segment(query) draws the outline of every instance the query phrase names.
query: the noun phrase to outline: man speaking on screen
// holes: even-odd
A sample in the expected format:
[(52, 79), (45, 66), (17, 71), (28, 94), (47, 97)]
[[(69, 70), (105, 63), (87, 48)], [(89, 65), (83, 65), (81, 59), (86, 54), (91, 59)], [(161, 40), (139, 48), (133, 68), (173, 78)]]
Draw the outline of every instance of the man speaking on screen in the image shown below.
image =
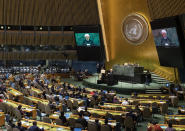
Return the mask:
[(84, 37), (85, 39), (82, 44), (84, 46), (94, 46), (94, 44), (92, 40), (90, 40), (90, 35), (89, 34), (85, 34)]
[(161, 29), (161, 36), (162, 34), (161, 42), (161, 46), (173, 46), (170, 44), (172, 44), (171, 40), (167, 37), (167, 32), (164, 28), (162, 31)]

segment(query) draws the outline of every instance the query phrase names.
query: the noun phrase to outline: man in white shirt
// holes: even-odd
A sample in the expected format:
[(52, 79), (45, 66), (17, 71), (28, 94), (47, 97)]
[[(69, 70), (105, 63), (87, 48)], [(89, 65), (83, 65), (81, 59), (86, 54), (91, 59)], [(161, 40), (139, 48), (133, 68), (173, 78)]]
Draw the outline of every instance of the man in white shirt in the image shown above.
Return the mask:
[(126, 98), (122, 103), (122, 105), (129, 105), (128, 98)]

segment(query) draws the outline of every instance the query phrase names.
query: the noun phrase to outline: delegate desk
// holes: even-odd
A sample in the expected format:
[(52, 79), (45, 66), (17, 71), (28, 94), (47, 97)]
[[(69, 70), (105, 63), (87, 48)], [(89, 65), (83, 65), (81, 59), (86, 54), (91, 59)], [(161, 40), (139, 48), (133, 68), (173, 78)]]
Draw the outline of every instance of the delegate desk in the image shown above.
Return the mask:
[(15, 97), (18, 97), (20, 101), (21, 100), (22, 102), (23, 98), (23, 94), (22, 93), (18, 91), (13, 88), (9, 88), (7, 89), (9, 94), (11, 94)]
[[(117, 107), (121, 107), (123, 111), (126, 111), (127, 108), (132, 108), (130, 109), (134, 110), (136, 106), (134, 105), (126, 105), (111, 103), (104, 103), (104, 105), (99, 105), (99, 107), (101, 107), (103, 109), (111, 109), (116, 110)], [(143, 111), (145, 106), (139, 106), (140, 110)]]
[(4, 103), (8, 105), (14, 107), (12, 108), (16, 108), (20, 105), (22, 105), (22, 109), (24, 112), (31, 113), (32, 114), (32, 118), (35, 119), (36, 119), (36, 115), (37, 117), (36, 112), (36, 108), (31, 106), (30, 106), (20, 103), (10, 100), (6, 100), (2, 103)]
[[(168, 100), (169, 99), (169, 95), (163, 94), (139, 94), (135, 97), (143, 99), (164, 99)], [(134, 97), (134, 94), (132, 94), (131, 97)]]
[[(185, 129), (185, 125), (173, 125), (173, 129), (174, 128), (178, 131), (184, 131)], [(165, 129), (169, 126), (166, 124), (158, 124), (161, 128), (165, 131)]]
[(70, 96), (69, 100), (73, 103), (75, 102), (73, 101), (77, 101), (79, 106), (83, 106), (84, 104), (84, 100), (80, 99), (72, 98)]
[[(86, 110), (92, 114), (95, 113), (101, 116), (102, 117), (106, 116), (107, 113), (112, 114), (114, 116), (118, 115), (121, 116), (127, 116), (125, 115), (129, 112), (119, 111), (107, 110), (101, 109), (89, 108)], [(84, 111), (84, 107), (79, 107), (78, 110), (79, 113), (81, 110)]]
[(32, 91), (36, 93), (38, 95), (40, 95), (44, 92), (39, 89), (32, 87), (31, 90)]
[(0, 112), (0, 127), (5, 125), (5, 116), (4, 112)]
[(46, 105), (49, 104), (49, 100), (47, 100), (35, 97), (31, 96), (27, 96), (29, 97), (24, 97), (32, 101), (33, 103), (38, 104), (38, 102), (40, 102)]
[[(96, 118), (90, 117), (84, 117), (86, 120), (91, 122), (95, 122), (95, 119), (98, 119), (100, 123), (100, 124), (104, 124), (105, 119)], [(79, 117), (79, 115), (76, 115), (68, 113), (66, 114), (65, 115), (67, 120), (70, 118), (76, 119), (76, 121)], [(52, 114), (48, 117), (54, 121), (57, 119), (59, 119), (60, 113), (56, 113)], [(109, 119), (108, 124), (112, 126), (113, 129), (116, 125), (116, 120), (110, 120)]]
[[(44, 104), (44, 105), (48, 105), (49, 104), (49, 100), (42, 99), (37, 97), (29, 96), (30, 97), (25, 97), (28, 99), (34, 103), (34, 104), (38, 104), (38, 102), (40, 102)], [(62, 104), (60, 104), (55, 107), (60, 110), (61, 110), (62, 106)]]
[(128, 99), (128, 100), (131, 104), (135, 101), (139, 102), (138, 103), (142, 105), (143, 104), (147, 104), (151, 105), (153, 103), (157, 103), (159, 107), (160, 105), (160, 108), (163, 104), (167, 104), (166, 100), (161, 100), (147, 99), (136, 99), (130, 98), (132, 99)]
[(185, 115), (167, 115), (163, 118), (165, 119), (165, 123), (167, 123), (171, 120), (172, 120), (176, 121), (177, 125), (179, 121), (184, 120), (185, 120)]
[[(42, 122), (38, 121), (36, 121), (37, 123), (37, 125), (40, 129), (44, 129), (44, 131), (71, 131), (70, 128), (70, 127), (61, 126), (47, 123)], [(34, 120), (22, 119), (21, 122), (23, 127), (24, 127), (28, 128), (32, 126), (34, 124), (32, 124)]]

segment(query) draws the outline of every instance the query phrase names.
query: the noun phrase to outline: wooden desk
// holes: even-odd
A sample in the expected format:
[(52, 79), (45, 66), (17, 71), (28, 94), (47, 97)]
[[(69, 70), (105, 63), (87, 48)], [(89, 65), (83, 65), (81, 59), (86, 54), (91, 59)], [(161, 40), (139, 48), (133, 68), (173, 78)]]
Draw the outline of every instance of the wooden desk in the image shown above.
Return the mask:
[(44, 92), (39, 89), (32, 87), (31, 90), (39, 95), (40, 95)]
[(167, 115), (163, 118), (165, 119), (165, 123), (168, 123), (169, 120), (176, 120), (174, 121), (178, 122), (182, 119), (185, 119), (185, 115)]
[[(56, 113), (52, 114), (48, 117), (54, 121), (57, 119), (59, 119), (60, 113)], [(95, 119), (98, 119), (101, 125), (102, 124), (106, 124), (104, 123), (105, 119), (96, 118), (90, 117), (89, 120), (86, 121), (95, 122)], [(108, 124), (112, 126), (113, 129), (116, 125), (116, 120), (109, 120)], [(69, 114), (69, 117), (65, 117), (68, 119), (70, 118), (77, 119), (79, 118), (79, 115)]]
[(13, 88), (8, 88), (8, 93), (12, 94), (14, 97), (19, 97), (19, 98), (22, 102), (23, 98), (23, 94), (22, 93), (18, 91)]
[(5, 116), (4, 112), (0, 112), (0, 127), (5, 125)]
[[(184, 131), (185, 129), (185, 125), (173, 125), (173, 129), (174, 128), (178, 131)], [(169, 126), (166, 124), (158, 124), (161, 128), (165, 131), (165, 129)]]
[(49, 104), (49, 100), (47, 100), (35, 97), (31, 96), (27, 96), (29, 97), (25, 97), (27, 98), (33, 102), (33, 103), (38, 104), (38, 102), (40, 102), (44, 104)]
[(163, 106), (161, 105), (166, 104), (166, 100), (162, 100), (148, 99), (134, 99), (132, 98), (127, 100), (131, 103), (135, 102), (133, 101), (138, 101), (139, 104), (151, 104), (156, 102), (158, 105), (159, 106)]
[(36, 108), (35, 107), (31, 107), (31, 106), (20, 103), (10, 100), (6, 100), (5, 102), (4, 100), (4, 103), (13, 107), (16, 108), (20, 105), (22, 105), (22, 109), (24, 112), (31, 113), (32, 114), (32, 118), (35, 119), (36, 119), (37, 114), (36, 113)]
[[(35, 122), (37, 122), (37, 126), (42, 129), (43, 127), (44, 129), (44, 131), (71, 131), (70, 128), (70, 127), (61, 126), (47, 123), (42, 122), (38, 121)], [(23, 119), (21, 120), (22, 126), (23, 126), (27, 128), (31, 127), (33, 124), (32, 124), (34, 120)]]
[[(138, 98), (151, 99), (153, 96), (153, 99), (157, 99), (159, 97), (163, 98), (162, 99), (166, 98), (169, 99), (169, 95), (167, 94), (138, 94), (137, 97)], [(134, 94), (132, 94), (131, 97), (134, 97)]]
[[(30, 97), (25, 97), (27, 98), (33, 102), (33, 103), (38, 104), (38, 102), (40, 102), (44, 104), (44, 105), (48, 105), (49, 104), (49, 100), (43, 99), (37, 97), (29, 96)], [(62, 104), (60, 104), (55, 107), (60, 110), (61, 110), (62, 106)]]
[[(129, 112), (120, 111), (106, 110), (102, 109), (88, 108), (88, 110), (91, 114), (94, 113), (98, 114), (103, 117), (104, 116), (108, 113), (112, 114), (113, 116), (118, 115), (122, 116), (120, 115), (125, 115)], [(78, 110), (79, 113), (82, 109), (83, 110), (85, 109), (83, 107), (79, 107)]]
[(73, 98), (69, 98), (70, 101), (71, 99), (72, 104), (75, 99), (77, 101), (79, 106), (83, 106), (84, 105), (84, 101), (81, 99)]
[[(115, 110), (117, 107), (121, 107), (124, 112), (127, 108), (130, 108), (134, 110), (136, 106), (134, 105), (126, 105), (111, 103), (104, 103), (104, 105), (100, 105), (98, 106), (104, 109), (111, 109)], [(145, 106), (139, 106), (140, 110), (143, 111)]]

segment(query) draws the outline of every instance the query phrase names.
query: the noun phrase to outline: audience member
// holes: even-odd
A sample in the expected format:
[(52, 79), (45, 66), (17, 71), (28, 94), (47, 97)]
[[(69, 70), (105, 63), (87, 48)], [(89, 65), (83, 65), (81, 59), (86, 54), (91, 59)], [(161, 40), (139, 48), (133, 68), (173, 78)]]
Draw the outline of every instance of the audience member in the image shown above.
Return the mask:
[(157, 126), (157, 122), (152, 122), (150, 126), (147, 130), (148, 131), (163, 131), (163, 130), (158, 124)]
[(12, 128), (16, 127), (15, 126), (15, 123), (14, 125), (12, 120), (9, 120), (8, 123), (8, 125)]
[(17, 128), (21, 131), (25, 131), (26, 129), (27, 128), (23, 127), (21, 122), (18, 122), (16, 128)]
[(166, 131), (175, 131), (177, 130), (172, 127), (172, 123), (170, 122), (169, 121), (168, 126), (165, 130)]
[(64, 117), (64, 112), (61, 112), (60, 116), (59, 117), (59, 118), (65, 126), (66, 122), (67, 124), (67, 120), (65, 116)]
[(128, 98), (126, 98), (122, 103), (122, 105), (129, 105)]
[(22, 110), (22, 105), (19, 105), (17, 109), (18, 109), (23, 117), (24, 113)]
[(107, 125), (110, 129), (111, 131), (112, 129), (112, 127), (108, 124), (108, 120), (109, 119), (105, 118), (104, 123), (104, 125)]
[(95, 119), (95, 123), (97, 126), (97, 131), (100, 131), (101, 127), (101, 124), (99, 123), (99, 119)]
[(80, 113), (79, 112), (79, 117), (76, 121), (76, 123), (78, 123), (82, 125), (83, 127), (84, 130), (87, 126), (87, 121), (84, 119), (82, 114)]
[(29, 130), (30, 131), (41, 131), (41, 129), (37, 126), (37, 122), (34, 121), (33, 124), (34, 125), (30, 127)]

